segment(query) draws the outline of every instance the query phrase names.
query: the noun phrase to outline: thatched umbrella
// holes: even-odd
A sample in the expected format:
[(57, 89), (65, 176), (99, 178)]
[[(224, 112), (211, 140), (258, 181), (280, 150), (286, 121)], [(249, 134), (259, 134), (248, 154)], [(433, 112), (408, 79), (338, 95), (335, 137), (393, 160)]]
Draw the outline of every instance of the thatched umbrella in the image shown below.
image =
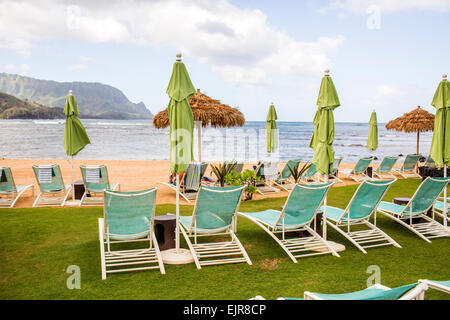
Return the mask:
[(432, 131), (434, 127), (434, 115), (430, 113), (418, 106), (417, 108), (410, 112), (406, 113), (402, 116), (390, 121), (386, 125), (387, 130), (393, 130), (407, 132), (417, 132), (417, 154), (419, 154), (419, 142), (420, 132)]
[[(198, 129), (198, 133), (199, 161), (201, 161), (201, 127), (205, 127), (209, 125), (212, 127), (230, 127), (243, 126), (245, 123), (244, 115), (237, 109), (221, 103), (220, 101), (212, 98), (200, 92), (200, 88), (196, 90), (198, 91), (188, 100), (191, 107), (195, 122)], [(164, 109), (155, 115), (153, 119), (153, 124), (156, 129), (164, 128), (169, 126), (169, 121), (167, 109)]]

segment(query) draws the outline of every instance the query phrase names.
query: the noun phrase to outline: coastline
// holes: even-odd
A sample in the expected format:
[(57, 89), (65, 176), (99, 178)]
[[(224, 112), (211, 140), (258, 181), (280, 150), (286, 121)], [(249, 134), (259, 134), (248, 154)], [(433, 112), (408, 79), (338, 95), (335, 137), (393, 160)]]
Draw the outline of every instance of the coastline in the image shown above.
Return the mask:
[[(86, 160), (74, 158), (74, 174), (75, 180), (81, 180), (81, 174), (79, 166), (83, 164), (90, 165), (96, 165), (103, 164), (107, 166), (110, 183), (120, 183), (121, 191), (135, 191), (154, 187), (158, 187), (156, 204), (175, 204), (176, 199), (174, 191), (163, 185), (158, 184), (158, 182), (167, 182), (170, 174), (168, 160)], [(11, 168), (16, 185), (26, 185), (33, 184), (35, 187), (35, 196), (33, 197), (31, 191), (25, 192), (16, 204), (14, 208), (30, 208), (39, 190), (31, 165), (59, 164), (65, 184), (70, 184), (72, 178), (71, 161), (70, 157), (65, 159), (0, 159), (0, 166), (6, 166)], [(256, 200), (272, 197), (286, 197), (289, 192), (282, 190), (280, 192), (266, 195), (254, 194), (253, 199)], [(354, 163), (341, 163), (339, 169), (348, 169), (353, 168)], [(342, 186), (357, 183), (348, 179), (343, 179), (344, 183), (338, 183), (337, 186)], [(251, 169), (256, 163), (246, 162), (243, 169)], [(195, 201), (188, 203), (180, 196), (180, 204), (185, 205), (193, 205)], [(209, 166), (206, 172), (206, 176), (213, 177)], [(279, 171), (284, 167), (284, 162), (279, 162)], [(374, 166), (378, 166), (379, 162), (377, 161)], [(398, 162), (395, 167), (400, 166)]]

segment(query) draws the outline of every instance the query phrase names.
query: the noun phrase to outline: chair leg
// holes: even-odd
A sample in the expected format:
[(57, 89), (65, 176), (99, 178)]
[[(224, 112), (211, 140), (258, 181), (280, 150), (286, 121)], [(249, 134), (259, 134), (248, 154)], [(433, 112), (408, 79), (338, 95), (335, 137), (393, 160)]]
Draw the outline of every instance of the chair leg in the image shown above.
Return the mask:
[(376, 211), (390, 218), (407, 228), (411, 231), (418, 235), (421, 238), (429, 243), (431, 243), (431, 241), (426, 237), (416, 230), (410, 225), (398, 218), (393, 216), (392, 214), (385, 212), (381, 210), (378, 210)]
[(184, 229), (183, 225), (180, 222), (179, 225), (179, 229), (182, 233), (185, 239), (186, 243), (187, 243), (192, 255), (197, 268), (197, 269), (201, 269), (201, 266), (198, 258), (194, 248), (189, 238)]
[(104, 241), (104, 220), (103, 218), (99, 218), (98, 220), (99, 228), (99, 235), (100, 247), (101, 267), (102, 280), (105, 280), (107, 276), (106, 273), (105, 253), (104, 246), (105, 246)]
[(155, 249), (155, 251), (157, 258), (159, 267), (161, 274), (165, 274), (165, 270), (162, 258), (157, 240), (154, 232), (152, 232), (152, 238)]
[(353, 244), (361, 251), (365, 254), (367, 254), (367, 251), (361, 246), (345, 232), (333, 223), (327, 220), (326, 223), (338, 232)]
[(38, 203), (40, 198), (42, 194), (42, 192), (40, 192), (36, 198), (32, 206), (32, 207), (36, 207), (37, 203)]
[(232, 239), (236, 242), (240, 249), (245, 259), (249, 265), (252, 265), (252, 263), (245, 249), (238, 238), (237, 237), (234, 233), (233, 231), (229, 231), (231, 232)]

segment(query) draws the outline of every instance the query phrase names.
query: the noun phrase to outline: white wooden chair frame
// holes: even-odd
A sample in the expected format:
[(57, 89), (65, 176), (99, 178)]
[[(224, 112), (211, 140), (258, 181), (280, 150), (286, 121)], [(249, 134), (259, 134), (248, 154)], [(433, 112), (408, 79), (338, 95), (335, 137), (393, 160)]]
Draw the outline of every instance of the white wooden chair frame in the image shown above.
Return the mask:
[[(351, 219), (346, 219), (345, 216), (348, 212), (358, 192), (362, 185), (362, 182), (358, 187), (338, 221), (329, 221), (331, 220), (327, 215), (327, 224), (330, 226), (346, 238), (360, 250), (365, 254), (367, 254), (366, 249), (376, 247), (392, 245), (399, 248), (403, 248), (399, 244), (388, 235), (376, 226), (376, 209), (380, 202), (387, 192), (389, 188), (387, 188), (376, 204), (371, 214), (363, 218)], [(368, 230), (351, 231), (351, 226), (355, 226), (358, 225), (362, 225), (368, 227)], [(370, 218), (373, 214), (374, 218), (374, 222), (370, 223)], [(371, 184), (369, 180), (363, 183)], [(395, 180), (389, 183), (390, 184), (395, 183)]]
[[(419, 283), (418, 285), (407, 292), (397, 300), (424, 300), (424, 294), (428, 287), (427, 285), (423, 283)], [(304, 294), (304, 299), (309, 300), (325, 300), (314, 293), (313, 292), (305, 291)], [(392, 289), (388, 287), (380, 284), (376, 284), (368, 288), (377, 288), (387, 290), (385, 291)]]
[[(309, 225), (313, 220), (316, 226), (317, 213), (327, 193), (325, 193), (319, 205), (316, 209), (311, 219), (307, 222), (300, 225), (294, 229), (287, 229), (284, 227), (291, 227), (291, 225), (284, 225), (284, 212), (292, 193), (291, 190), (280, 214), (280, 215), (274, 225), (271, 225), (264, 222), (253, 217), (246, 215), (245, 212), (238, 212), (238, 215), (250, 220), (270, 235), (280, 246), (284, 250), (294, 263), (298, 262), (297, 258), (319, 255), (328, 254), (330, 253), (339, 258), (340, 256), (333, 247), (313, 229)], [(287, 239), (285, 234), (288, 232), (296, 232), (299, 231), (306, 231), (312, 236), (308, 237), (295, 237)], [(318, 190), (322, 188), (312, 188), (305, 185), (301, 185), (301, 188)], [(281, 233), (281, 239), (276, 235)], [(305, 252), (309, 252), (311, 251), (316, 251), (312, 253), (302, 253)], [(323, 188), (327, 188), (332, 186), (324, 186)], [(281, 221), (282, 228), (279, 227)]]
[[(12, 182), (14, 191), (8, 192), (0, 191), (0, 208), (13, 208), (15, 204), (23, 193), (27, 190), (31, 188), (32, 192), (32, 197), (34, 197), (34, 185), (17, 186), (15, 183), (14, 179), (12, 178)], [(7, 167), (0, 167), (2, 170)], [(11, 171), (11, 175), (12, 177), (12, 172)], [(17, 188), (20, 187), (20, 190)]]
[(419, 283), (422, 283), (427, 285), (428, 287), (429, 288), (437, 290), (445, 293), (450, 294), (450, 287), (433, 281), (424, 279), (425, 280), (419, 280)]
[[(130, 234), (128, 239), (125, 235), (120, 235), (123, 239), (113, 239), (115, 235), (109, 233), (109, 226), (105, 224), (106, 218), (106, 213), (104, 207), (104, 218), (98, 218), (101, 264), (102, 281), (106, 279), (108, 273), (112, 273), (155, 269), (159, 269), (161, 274), (165, 274), (165, 270), (162, 258), (154, 231), (154, 219), (156, 206), (154, 204), (152, 211), (152, 217), (148, 231), (136, 234)], [(119, 243), (132, 243), (134, 242), (149, 242), (149, 248), (111, 251), (111, 245)], [(132, 197), (146, 194), (156, 192), (157, 188), (145, 192), (130, 194), (120, 194), (121, 197)], [(132, 267), (136, 265), (149, 264), (158, 264), (141, 267)], [(115, 194), (115, 192), (105, 191), (105, 193)], [(122, 266), (130, 266), (127, 268), (118, 269)], [(140, 234), (142, 237), (136, 239)]]
[[(197, 201), (195, 204), (191, 224), (188, 229), (180, 222), (180, 230), (187, 243), (192, 255), (197, 268), (197, 269), (201, 269), (202, 266), (245, 262), (252, 266), (252, 263), (245, 249), (235, 234), (237, 223), (237, 217), (236, 215), (242, 198), (240, 198), (233, 215), (231, 224), (222, 228), (214, 229), (201, 229), (196, 227), (197, 220), (196, 222)], [(197, 238), (201, 237), (222, 236), (224, 235), (232, 237), (230, 241), (199, 243)], [(236, 192), (245, 188), (245, 185), (240, 188), (224, 191), (208, 189), (208, 192), (225, 193)], [(230, 258), (219, 258), (221, 257), (232, 257)], [(191, 238), (193, 239), (194, 243), (192, 243)], [(241, 257), (234, 257), (236, 256), (243, 256)]]
[[(433, 206), (435, 214), (442, 218), (443, 219), (445, 219), (444, 211), (439, 208), (437, 208), (434, 206)], [(450, 221), (450, 216), (448, 212), (448, 209), (450, 202), (449, 203), (450, 198), (447, 198), (447, 218), (446, 218), (449, 223)], [(444, 197), (439, 197), (438, 200), (443, 201), (444, 199)]]
[[(45, 207), (60, 206), (64, 207), (67, 199), (72, 189), (72, 185), (65, 185), (63, 178), (61, 173), (62, 189), (53, 191), (44, 191), (46, 192), (40, 191), (33, 204), (32, 207)], [(53, 166), (51, 167), (59, 167), (59, 165)], [(37, 181), (39, 179), (36, 177)], [(39, 186), (39, 180), (38, 183)]]
[[(263, 165), (264, 165), (262, 175), (263, 175), (265, 180), (264, 182), (264, 186), (261, 186), (257, 187), (257, 192), (263, 195), (271, 193), (276, 193), (281, 191), (279, 189), (274, 187), (274, 184), (276, 184), (274, 179), (275, 179), (278, 174), (278, 162), (264, 161), (258, 166), (257, 170)], [(268, 166), (266, 166), (266, 164), (271, 164)], [(270, 168), (271, 169), (267, 170), (267, 167)]]
[[(388, 217), (397, 222), (411, 231), (430, 244), (432, 241), (428, 239), (443, 237), (449, 237), (450, 233), (449, 229), (445, 227), (434, 219), (435, 215), (434, 202), (435, 204), (436, 198), (430, 206), (420, 214), (412, 215), (413, 214), (405, 215), (404, 214), (409, 207), (412, 213), (412, 208), (411, 204), (418, 192), (422, 185), (426, 180), (424, 180), (418, 187), (408, 203), (405, 207), (400, 214), (392, 211), (387, 210), (383, 210), (378, 207), (376, 211)], [(422, 218), (428, 222), (413, 223), (413, 219), (417, 218)], [(426, 215), (422, 213), (427, 212), (432, 207), (432, 219)], [(408, 219), (409, 223), (404, 222), (402, 219)], [(429, 176), (427, 179), (436, 180), (430, 177)], [(448, 185), (446, 184), (444, 188)]]

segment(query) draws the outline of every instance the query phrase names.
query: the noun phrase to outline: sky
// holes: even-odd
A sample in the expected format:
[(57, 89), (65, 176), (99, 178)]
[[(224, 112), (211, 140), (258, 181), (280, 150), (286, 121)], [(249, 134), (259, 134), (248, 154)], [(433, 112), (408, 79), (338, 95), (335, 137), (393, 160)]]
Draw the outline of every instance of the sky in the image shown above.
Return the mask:
[(133, 102), (143, 101), (154, 114), (167, 107), (169, 99), (166, 92), (176, 54), (180, 52), (195, 87), (208, 95), (242, 111), (248, 121), (264, 121), (271, 102), (275, 104), (280, 121), (312, 121), (316, 108), (317, 96), (324, 70), (329, 69), (342, 105), (334, 112), (336, 122), (368, 122), (372, 111), (377, 111), (378, 122), (386, 122), (419, 106), (434, 113), (431, 101), (443, 74), (450, 72), (450, 0), (325, 0), (319, 1), (203, 0), (67, 1), (59, 0), (19, 1), (0, 0), (0, 72), (15, 73), (45, 80), (99, 82), (117, 87)]

